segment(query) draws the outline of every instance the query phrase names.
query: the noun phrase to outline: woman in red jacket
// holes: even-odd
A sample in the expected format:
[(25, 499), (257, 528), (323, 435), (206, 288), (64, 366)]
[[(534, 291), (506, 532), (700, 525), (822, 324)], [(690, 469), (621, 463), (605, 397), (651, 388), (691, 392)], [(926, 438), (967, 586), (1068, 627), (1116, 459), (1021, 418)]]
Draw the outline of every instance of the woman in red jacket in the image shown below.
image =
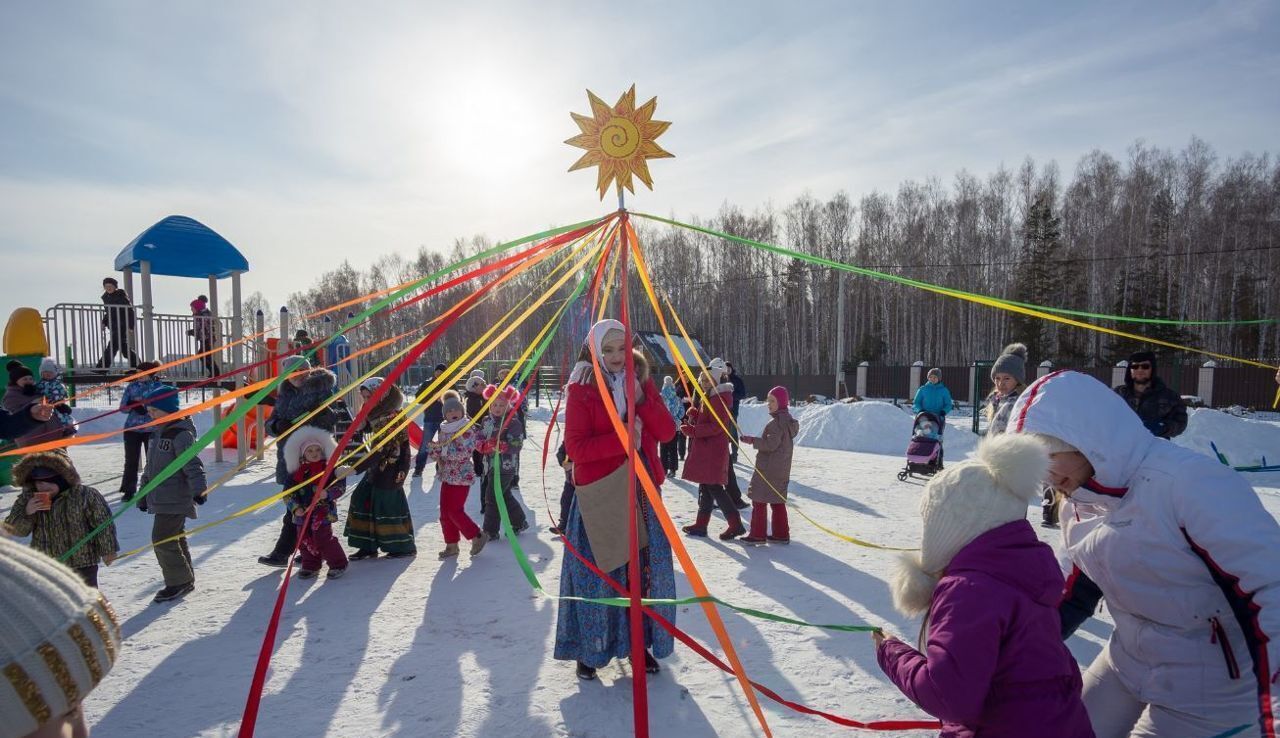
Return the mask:
[(683, 475), (683, 479), (699, 484), (699, 506), (696, 522), (683, 528), (687, 535), (705, 537), (713, 508), (719, 506), (729, 525), (718, 537), (722, 540), (729, 540), (746, 533), (738, 510), (726, 488), (730, 471), (729, 435), (725, 432), (734, 423), (731, 411), (733, 385), (725, 380), (728, 370), (723, 360), (716, 358), (709, 363), (699, 382), (706, 397), (707, 402), (688, 411), (680, 431), (691, 440)]
[[(573, 472), (576, 494), (564, 525), (564, 540), (616, 582), (628, 586), (627, 472), (628, 453), (618, 438), (605, 403), (610, 402), (625, 426), (628, 407), (626, 394), (628, 378), (634, 391), (636, 436), (642, 462), (656, 486), (665, 481), (657, 444), (673, 439), (676, 426), (648, 372), (648, 364), (639, 352), (634, 352), (635, 377), (627, 378), (626, 355), (631, 343), (621, 322), (605, 319), (592, 326), (568, 383), (564, 435), (565, 450), (574, 463)], [(613, 659), (631, 657), (628, 609), (564, 599), (559, 607), (554, 658), (577, 661), (577, 677), (586, 680), (595, 679), (597, 669)], [(648, 543), (640, 549), (641, 591), (645, 598), (675, 598), (675, 585), (671, 549), (658, 520), (636, 480), (636, 510)], [(563, 559), (560, 587), (560, 596), (592, 598), (617, 596), (615, 590), (570, 552)], [(651, 674), (659, 671), (657, 659), (671, 655), (674, 645), (672, 636), (647, 618), (644, 623), (645, 669)], [(674, 623), (675, 606), (659, 605), (655, 610)], [(598, 387), (592, 355), (593, 348), (606, 387)], [(618, 551), (624, 552), (618, 565)]]

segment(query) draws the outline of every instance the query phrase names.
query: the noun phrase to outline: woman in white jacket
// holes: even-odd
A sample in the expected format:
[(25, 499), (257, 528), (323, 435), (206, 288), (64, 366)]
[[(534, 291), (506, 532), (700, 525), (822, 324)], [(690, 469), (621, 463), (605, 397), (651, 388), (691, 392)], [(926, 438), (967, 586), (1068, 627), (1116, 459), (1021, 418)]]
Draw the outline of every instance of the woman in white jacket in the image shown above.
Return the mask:
[(1070, 561), (1100, 587), (1116, 624), (1109, 643), (1084, 674), (1084, 699), (1097, 738), (1140, 736), (1204, 738), (1220, 735), (1274, 737), (1278, 730), (1280, 678), (1280, 526), (1261, 504), (1255, 491), (1238, 473), (1208, 457), (1151, 435), (1124, 402), (1105, 385), (1083, 374), (1061, 370), (1031, 383), (1013, 408), (1008, 431), (1039, 434), (1050, 446), (1053, 462), (1048, 482), (1069, 496), (1060, 519)]

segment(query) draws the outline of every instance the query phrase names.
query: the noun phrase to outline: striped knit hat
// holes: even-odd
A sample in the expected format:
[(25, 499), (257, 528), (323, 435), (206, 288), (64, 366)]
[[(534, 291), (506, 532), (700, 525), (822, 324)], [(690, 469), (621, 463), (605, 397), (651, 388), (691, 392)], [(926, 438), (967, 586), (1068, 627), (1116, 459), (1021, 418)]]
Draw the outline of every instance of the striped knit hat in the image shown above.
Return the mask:
[(121, 636), (115, 615), (106, 599), (95, 589), (89, 587), (66, 566), (26, 546), (0, 539), (0, 676), (0, 738), (16, 738), (32, 733), (48, 722), (71, 711), (98, 685), (114, 663), (120, 650)]

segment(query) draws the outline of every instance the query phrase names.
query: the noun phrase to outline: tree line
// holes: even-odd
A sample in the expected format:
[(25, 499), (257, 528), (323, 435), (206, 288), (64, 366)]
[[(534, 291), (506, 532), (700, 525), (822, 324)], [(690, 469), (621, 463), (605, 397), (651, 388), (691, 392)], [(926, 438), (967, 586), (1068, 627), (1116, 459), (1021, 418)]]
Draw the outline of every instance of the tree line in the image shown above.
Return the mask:
[[(1095, 313), (1179, 320), (1243, 320), (1280, 317), (1280, 165), (1267, 154), (1220, 159), (1206, 142), (1194, 137), (1180, 152), (1134, 143), (1122, 159), (1098, 149), (1083, 156), (1068, 180), (1053, 161), (1039, 166), (1030, 157), (1015, 169), (1000, 166), (984, 177), (960, 170), (948, 185), (937, 178), (903, 182), (894, 193), (871, 191), (856, 200), (840, 191), (824, 201), (806, 193), (779, 210), (768, 204), (749, 211), (727, 201), (712, 217), (688, 217), (689, 222), (712, 230), (960, 290), (1028, 303)], [(657, 289), (668, 296), (687, 328), (714, 354), (732, 358), (744, 374), (825, 374), (860, 362), (958, 365), (995, 356), (1003, 345), (1017, 339), (1028, 345), (1031, 361), (1081, 367), (1111, 364), (1143, 343), (1024, 316), (783, 257), (709, 235), (636, 219), (639, 235)], [(456, 239), (448, 254), (421, 247), (413, 256), (390, 252), (360, 268), (345, 261), (287, 300), (296, 316), (430, 274), (495, 244), (486, 236)], [(1192, 326), (1117, 323), (1086, 318), (1089, 322), (1235, 356), (1273, 361), (1280, 351), (1276, 324)], [(541, 294), (557, 256), (497, 288), (458, 321), (424, 358), (432, 362), (455, 356), (488, 329)], [(395, 312), (383, 312), (350, 334), (354, 342), (369, 343), (420, 327), (477, 288), (474, 280)], [(521, 351), (571, 292), (571, 281), (511, 335), (495, 354), (508, 359)], [(579, 310), (569, 311), (544, 363), (571, 361), (588, 319)], [(658, 329), (637, 277), (630, 275), (630, 313), (637, 329)], [(838, 293), (845, 291), (843, 341), (837, 341)], [(1204, 361), (1202, 356), (1168, 350), (1168, 362)]]

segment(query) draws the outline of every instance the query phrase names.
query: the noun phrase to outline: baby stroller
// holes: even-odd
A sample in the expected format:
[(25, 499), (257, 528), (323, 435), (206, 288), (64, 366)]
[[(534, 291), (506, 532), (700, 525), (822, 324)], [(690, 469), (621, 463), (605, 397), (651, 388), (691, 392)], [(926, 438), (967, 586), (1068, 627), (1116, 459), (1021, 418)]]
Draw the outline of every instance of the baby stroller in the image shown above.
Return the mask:
[(943, 448), (941, 440), (942, 420), (935, 414), (927, 411), (918, 413), (914, 418), (912, 435), (906, 451), (906, 467), (896, 475), (899, 481), (905, 481), (914, 475), (929, 477), (943, 469)]

